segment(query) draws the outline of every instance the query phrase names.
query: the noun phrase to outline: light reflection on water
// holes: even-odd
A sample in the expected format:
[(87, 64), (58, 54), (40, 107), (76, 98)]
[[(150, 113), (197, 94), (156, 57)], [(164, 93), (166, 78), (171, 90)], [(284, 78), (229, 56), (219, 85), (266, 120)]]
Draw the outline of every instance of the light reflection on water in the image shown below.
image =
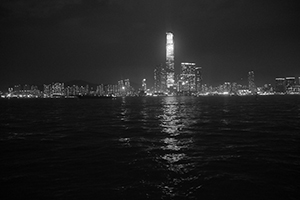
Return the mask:
[[(169, 97), (162, 100), (162, 105), (163, 114), (159, 117), (162, 134), (166, 136), (165, 138), (161, 140), (162, 144), (161, 148), (163, 151), (159, 158), (157, 156), (157, 161), (162, 159), (165, 167), (170, 173), (174, 173), (180, 175), (190, 172), (188, 171), (192, 170), (187, 167), (192, 168), (191, 163), (188, 163), (190, 159), (187, 153), (185, 152), (189, 150), (191, 144), (193, 143), (193, 139), (188, 136), (184, 135), (183, 130), (191, 122), (188, 122), (189, 117), (187, 112), (186, 105), (180, 105), (180, 102), (178, 102), (178, 98), (173, 97)], [(162, 188), (163, 193), (168, 196), (173, 197), (178, 195), (178, 189), (177, 191), (178, 184), (184, 181), (183, 177), (177, 177), (176, 175), (168, 178), (168, 180), (158, 187)]]
[[(259, 179), (257, 177), (250, 175), (245, 176), (245, 172), (241, 171), (239, 162), (244, 162), (245, 167), (250, 164), (249, 160), (253, 159), (254, 163), (258, 160), (252, 156), (253, 152), (260, 155), (260, 151), (256, 150), (259, 146), (256, 142), (260, 140), (261, 135), (258, 135), (256, 131), (260, 126), (251, 112), (259, 113), (261, 109), (256, 110), (251, 101), (245, 106), (243, 101), (239, 102), (241, 105), (237, 106), (227, 99), (215, 99), (215, 102), (205, 102), (201, 99), (197, 99), (181, 97), (163, 97), (165, 98), (149, 99), (145, 98), (137, 102), (132, 110), (132, 102), (125, 99), (121, 102), (121, 106), (120, 119), (124, 129), (118, 140), (122, 147), (126, 148), (132, 157), (131, 161), (129, 165), (138, 171), (142, 171), (142, 176), (138, 178), (145, 188), (153, 188), (153, 194), (159, 193), (162, 199), (193, 197), (199, 194), (214, 199), (213, 195), (210, 191), (216, 187), (220, 186), (224, 187), (228, 184), (232, 183), (232, 187), (239, 187), (241, 182), (247, 185), (254, 185), (253, 180)], [(126, 191), (136, 187), (137, 182), (133, 182), (124, 187)], [(264, 120), (268, 120), (262, 115), (256, 115)], [(252, 125), (258, 127), (255, 130)], [(242, 155), (250, 155), (249, 158)], [(229, 190), (234, 194), (235, 190)], [(261, 144), (261, 148), (266, 144)], [(256, 137), (255, 141), (252, 137)]]
[(26, 101), (16, 100), (2, 101), (0, 121), (0, 137), (2, 157), (1, 163), (5, 169), (1, 181), (7, 194), (18, 194), (28, 191), (27, 195), (34, 197), (30, 199), (58, 199), (100, 199), (105, 196), (109, 199), (248, 199), (298, 199), (300, 182), (299, 161), (299, 97), (266, 97), (259, 97), (258, 101), (250, 97), (229, 98), (213, 97), (202, 98), (186, 97), (155, 97), (117, 99), (113, 101), (108, 100), (90, 101), (55, 101), (42, 99)]

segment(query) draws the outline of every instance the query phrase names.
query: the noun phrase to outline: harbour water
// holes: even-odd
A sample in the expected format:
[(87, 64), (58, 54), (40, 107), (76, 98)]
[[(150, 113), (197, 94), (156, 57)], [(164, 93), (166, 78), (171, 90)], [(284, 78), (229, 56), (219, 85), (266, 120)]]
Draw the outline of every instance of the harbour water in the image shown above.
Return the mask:
[(247, 97), (134, 97), (128, 98), (87, 100), (73, 99), (0, 99), (0, 131), (1, 199), (206, 199), (300, 199), (300, 96), (249, 96)]

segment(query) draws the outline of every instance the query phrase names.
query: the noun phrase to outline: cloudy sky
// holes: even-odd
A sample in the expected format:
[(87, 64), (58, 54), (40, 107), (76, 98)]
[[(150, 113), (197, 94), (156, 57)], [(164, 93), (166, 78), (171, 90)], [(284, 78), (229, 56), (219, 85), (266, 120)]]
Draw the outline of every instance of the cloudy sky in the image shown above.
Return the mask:
[(273, 83), (275, 78), (281, 76), (300, 76), (300, 37), (299, 8), (296, 1), (290, 0), (120, 0), (2, 0), (0, 4), (0, 42), (0, 83), (2, 87), (17, 84), (38, 84), (79, 79), (95, 83), (114, 83), (118, 80), (128, 78), (138, 84), (144, 78), (148, 79), (150, 86), (153, 82), (153, 69), (157, 64), (165, 62), (165, 32), (170, 30), (174, 33), (175, 41), (175, 55), (176, 71), (180, 72), (180, 62), (195, 62), (203, 68), (203, 78), (205, 83), (215, 85), (227, 81), (245, 83), (248, 71), (255, 70), (256, 84)]

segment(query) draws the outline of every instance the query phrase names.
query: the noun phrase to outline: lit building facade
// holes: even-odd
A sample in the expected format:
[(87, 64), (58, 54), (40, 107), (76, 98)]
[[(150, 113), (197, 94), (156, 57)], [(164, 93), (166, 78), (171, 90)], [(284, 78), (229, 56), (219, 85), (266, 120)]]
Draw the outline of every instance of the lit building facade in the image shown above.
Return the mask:
[(60, 96), (64, 96), (64, 83), (62, 83), (56, 82), (58, 83), (53, 83), (51, 89), (51, 94), (52, 98), (54, 96), (55, 98), (55, 96), (59, 97)]
[(50, 97), (51, 91), (51, 84), (48, 85), (44, 84), (44, 90), (43, 88), (44, 97)]
[(285, 78), (283, 78), (277, 77), (275, 80), (275, 92), (280, 93), (284, 93), (286, 91), (285, 88)]
[(285, 88), (287, 93), (290, 94), (297, 92), (298, 92), (298, 87), (296, 87), (296, 77), (286, 77), (285, 80)]
[(252, 94), (256, 92), (256, 88), (254, 80), (254, 71), (249, 71), (248, 74), (248, 87), (250, 91)]
[(167, 91), (166, 76), (166, 72), (165, 68), (163, 64), (160, 64), (159, 66), (158, 64), (154, 70), (154, 87), (155, 93), (165, 93)]
[(181, 63), (181, 72), (180, 77), (178, 83), (178, 91), (181, 92), (188, 92), (186, 91), (193, 92), (201, 92), (202, 90), (202, 78), (201, 67), (196, 66), (196, 64), (195, 63), (191, 63), (183, 62), (185, 63)]
[(286, 83), (285, 81), (286, 88), (292, 87), (296, 85), (296, 81), (295, 77), (286, 77), (285, 79)]
[(142, 90), (144, 91), (148, 90), (147, 89), (146, 79), (143, 79), (142, 82)]
[(117, 91), (118, 95), (124, 96), (125, 94), (126, 96), (126, 90), (124, 80), (120, 80), (119, 82), (118, 80), (118, 93)]
[(131, 95), (132, 91), (130, 83), (130, 80), (129, 79), (125, 79), (124, 81), (126, 94), (127, 96), (130, 95)]
[(175, 82), (175, 76), (174, 59), (174, 38), (172, 33), (171, 32), (167, 32), (166, 35), (166, 69), (167, 81), (166, 79), (167, 84), (167, 88), (170, 90), (174, 86)]
[(202, 79), (203, 81), (202, 76), (202, 68), (197, 66), (196, 65), (195, 71), (196, 91), (198, 92), (202, 92)]
[(97, 86), (96, 89), (96, 94), (100, 96), (104, 96), (105, 94), (104, 90), (104, 86), (105, 85), (101, 84)]

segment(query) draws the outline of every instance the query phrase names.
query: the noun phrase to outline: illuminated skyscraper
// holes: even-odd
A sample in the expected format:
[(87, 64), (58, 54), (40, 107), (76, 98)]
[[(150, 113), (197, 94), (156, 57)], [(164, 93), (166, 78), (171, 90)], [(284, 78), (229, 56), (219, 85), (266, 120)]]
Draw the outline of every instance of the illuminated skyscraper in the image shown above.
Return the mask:
[(201, 67), (197, 67), (196, 65), (195, 71), (195, 75), (196, 91), (198, 92), (202, 92), (202, 69)]
[(250, 71), (248, 74), (248, 84), (249, 90), (252, 92), (250, 93), (255, 93), (256, 92), (256, 88), (254, 80), (254, 71)]
[(166, 65), (167, 83), (167, 88), (169, 89), (173, 87), (175, 82), (175, 77), (174, 60), (174, 42), (173, 35), (171, 32), (167, 32), (166, 35)]
[(196, 64), (194, 63), (190, 63), (184, 62), (186, 63), (181, 63), (181, 71), (179, 83), (179, 88), (177, 89), (181, 92), (183, 91), (196, 92), (200, 92), (202, 87), (202, 80), (201, 67), (196, 66)]
[(165, 93), (167, 88), (166, 81), (166, 73), (165, 68), (163, 64), (160, 64), (159, 66), (158, 64), (154, 70), (154, 88), (155, 92), (160, 93)]
[(143, 79), (142, 82), (142, 90), (145, 91), (147, 90), (146, 79)]
[(123, 96), (126, 95), (126, 89), (125, 85), (124, 80), (119, 80), (118, 83), (118, 89), (119, 93), (118, 91), (119, 95)]
[(195, 75), (195, 67), (196, 67), (195, 63), (181, 63), (181, 71), (180, 80), (182, 83), (181, 91), (194, 91), (196, 90)]

